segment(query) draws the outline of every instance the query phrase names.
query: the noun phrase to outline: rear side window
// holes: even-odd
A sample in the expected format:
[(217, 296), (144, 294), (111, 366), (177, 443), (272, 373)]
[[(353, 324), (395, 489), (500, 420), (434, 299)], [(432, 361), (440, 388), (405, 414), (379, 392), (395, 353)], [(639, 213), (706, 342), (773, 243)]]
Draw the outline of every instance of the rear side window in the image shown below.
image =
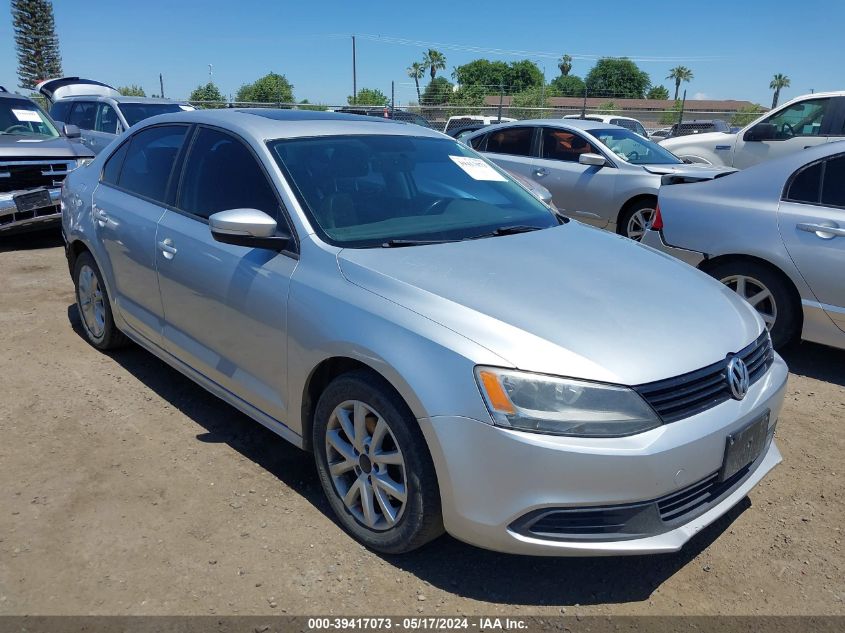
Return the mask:
[(117, 115), (113, 107), (105, 103), (99, 103), (98, 108), (96, 126), (96, 130), (101, 132), (113, 134), (117, 133), (118, 120)]
[(481, 135), (470, 140), (470, 144), (474, 149), (478, 149), (482, 147), (484, 141), (487, 135)]
[(73, 104), (67, 123), (78, 126), (80, 129), (89, 130), (93, 130), (95, 126), (96, 110), (96, 104), (93, 102), (86, 102), (78, 101)]
[(132, 137), (121, 169), (118, 186), (127, 191), (157, 202), (165, 202), (168, 183), (177, 155), (183, 143), (187, 130), (187, 126), (157, 126), (142, 130)]
[(70, 102), (61, 102), (61, 101), (54, 104), (51, 109), (50, 114), (53, 119), (57, 121), (66, 121), (69, 111), (71, 104)]
[(180, 190), (178, 208), (203, 218), (220, 211), (239, 208), (259, 209), (275, 218), (279, 218), (279, 204), (272, 188), (258, 161), (240, 140), (217, 130), (201, 128), (192, 144), (186, 162)]
[(790, 201), (817, 204), (819, 200), (823, 162), (819, 162), (802, 169), (797, 172), (792, 178), (787, 191), (786, 199)]
[(529, 127), (512, 127), (489, 133), (486, 149), (487, 152), (498, 153), (522, 156), (531, 156), (531, 150), (532, 138), (534, 129)]
[(826, 161), (822, 191), (822, 204), (826, 206), (845, 207), (845, 154)]
[(104, 166), (101, 181), (107, 184), (117, 186), (118, 184), (121, 169), (130, 144), (129, 142), (125, 142), (108, 158)]

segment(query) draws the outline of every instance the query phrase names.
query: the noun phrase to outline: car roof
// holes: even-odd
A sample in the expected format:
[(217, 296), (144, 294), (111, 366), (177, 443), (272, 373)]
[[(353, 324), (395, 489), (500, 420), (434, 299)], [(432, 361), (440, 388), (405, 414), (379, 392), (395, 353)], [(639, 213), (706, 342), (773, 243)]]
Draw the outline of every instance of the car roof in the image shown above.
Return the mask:
[(618, 119), (639, 122), (639, 120), (635, 118), (621, 115), (611, 115), (601, 114), (587, 113), (584, 119), (581, 119), (581, 114), (574, 114), (566, 115), (562, 118), (569, 121), (574, 120), (585, 120), (598, 119), (604, 122), (608, 122), (612, 119)]
[(359, 134), (399, 135), (449, 138), (444, 134), (416, 124), (370, 116), (324, 111), (258, 108), (221, 108), (189, 111), (155, 116), (145, 120), (141, 125), (145, 125), (173, 122), (215, 125), (252, 137), (267, 140), (272, 139)]
[(496, 124), (490, 126), (490, 130), (501, 129), (508, 127), (526, 127), (524, 126), (536, 127), (540, 126), (547, 127), (554, 127), (562, 129), (575, 129), (585, 131), (601, 129), (617, 129), (620, 127), (615, 125), (598, 121), (577, 119), (564, 119), (532, 119)]
[(31, 103), (35, 103), (33, 100), (26, 96), (21, 94), (5, 91), (0, 91), (0, 99), (11, 99), (27, 101)]
[(114, 101), (120, 104), (127, 103), (152, 104), (185, 104), (185, 101), (178, 101), (165, 98), (151, 97), (127, 96), (122, 95), (118, 96), (90, 95), (73, 95), (56, 100), (56, 102), (83, 101)]

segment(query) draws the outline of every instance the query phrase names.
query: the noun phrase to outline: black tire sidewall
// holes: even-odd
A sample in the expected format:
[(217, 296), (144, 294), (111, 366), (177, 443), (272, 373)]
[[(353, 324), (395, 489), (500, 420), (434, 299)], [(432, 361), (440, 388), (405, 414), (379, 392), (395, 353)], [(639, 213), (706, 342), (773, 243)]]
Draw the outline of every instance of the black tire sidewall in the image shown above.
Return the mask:
[[(419, 547), (442, 533), (442, 524), (439, 491), (432, 461), (423, 436), (415, 419), (405, 404), (386, 382), (373, 372), (355, 371), (341, 376), (332, 381), (320, 397), (316, 408), (312, 434), (313, 446), (319, 479), (330, 504), (343, 527), (357, 539), (371, 549), (384, 553), (393, 554), (405, 553)], [(376, 410), (386, 421), (402, 452), (405, 463), (407, 501), (402, 515), (396, 525), (385, 531), (376, 531), (363, 526), (346, 508), (335, 489), (328, 468), (325, 437), (328, 421), (336, 406), (347, 400), (359, 400)]]

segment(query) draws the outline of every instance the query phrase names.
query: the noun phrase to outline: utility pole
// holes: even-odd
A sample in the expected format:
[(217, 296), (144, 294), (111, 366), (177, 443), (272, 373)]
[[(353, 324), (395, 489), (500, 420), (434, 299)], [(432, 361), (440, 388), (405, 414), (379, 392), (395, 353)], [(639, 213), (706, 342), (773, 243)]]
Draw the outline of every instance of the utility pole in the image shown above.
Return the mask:
[(353, 82), (353, 87), (352, 104), (355, 104), (357, 100), (357, 79), (356, 56), (356, 40), (354, 35), (352, 35), (352, 60)]
[(678, 121), (677, 128), (677, 134), (680, 135), (683, 118), (685, 104), (686, 94), (687, 90), (684, 90), (683, 97), (681, 104)]
[(581, 115), (581, 119), (585, 119), (586, 115), (587, 99), (587, 89), (585, 85), (584, 92), (583, 101)]
[(161, 73), (159, 74), (160, 86), (160, 98), (164, 98), (163, 79), (163, 77)]
[(502, 112), (503, 100), (503, 91), (504, 89), (503, 82), (500, 82), (500, 90), (498, 110), (498, 118), (497, 123), (501, 123)]
[(389, 118), (394, 118), (395, 106), (395, 90), (394, 81), (391, 81), (391, 117)]

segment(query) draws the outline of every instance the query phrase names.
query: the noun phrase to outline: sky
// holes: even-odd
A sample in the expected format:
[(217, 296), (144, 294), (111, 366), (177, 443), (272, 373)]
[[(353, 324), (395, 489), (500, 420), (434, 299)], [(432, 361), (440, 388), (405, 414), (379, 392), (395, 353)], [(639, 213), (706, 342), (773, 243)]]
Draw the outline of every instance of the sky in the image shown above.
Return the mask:
[[(356, 35), (358, 87), (378, 88), (388, 95), (395, 80), (397, 105), (416, 99), (413, 83), (405, 71), (430, 45), (447, 55), (447, 78), (454, 67), (480, 57), (505, 61), (532, 59), (545, 71), (548, 82), (559, 74), (555, 61), (563, 52), (574, 56), (572, 73), (584, 77), (599, 56), (627, 56), (672, 92), (674, 87), (666, 77), (671, 67), (681, 64), (691, 68), (696, 78), (685, 86), (689, 98), (748, 100), (770, 106), (772, 74), (782, 73), (791, 78), (791, 87), (782, 91), (781, 101), (809, 92), (843, 89), (845, 0), (824, 0), (808, 3), (780, 0), (722, 1), (606, 0), (602, 2), (546, 1), (531, 11), (532, 4), (498, 0), (471, 3), (451, 1), (399, 2), (208, 0), (149, 0), (131, 2), (96, 0), (53, 0), (64, 73), (95, 79), (114, 85), (140, 84), (148, 95), (158, 91), (158, 73), (163, 74), (166, 97), (186, 98), (194, 88), (211, 78), (226, 96), (270, 71), (284, 74), (293, 85), (296, 100), (339, 105), (352, 93), (351, 35)], [(0, 84), (12, 90), (17, 85), (16, 60), (10, 11), (0, 12)]]

